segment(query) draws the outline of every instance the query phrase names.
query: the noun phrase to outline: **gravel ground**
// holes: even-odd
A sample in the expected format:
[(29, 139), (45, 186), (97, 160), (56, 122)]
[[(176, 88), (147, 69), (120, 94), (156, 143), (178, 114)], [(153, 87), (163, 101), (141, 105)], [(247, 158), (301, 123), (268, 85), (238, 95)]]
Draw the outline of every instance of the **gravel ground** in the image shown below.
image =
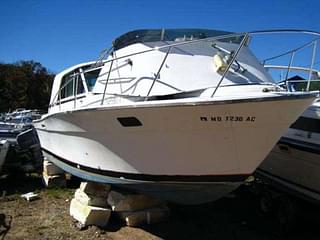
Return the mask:
[[(245, 188), (241, 189), (234, 193), (213, 203), (195, 206), (186, 206), (169, 204), (171, 215), (167, 222), (136, 228), (128, 227), (119, 222), (112, 216), (107, 229), (102, 229), (92, 226), (80, 231), (73, 220), (69, 215), (69, 205), (77, 185), (69, 182), (69, 187), (64, 189), (45, 189), (42, 185), (41, 177), (37, 176), (19, 177), (15, 176), (0, 179), (0, 239), (16, 240), (21, 239), (39, 239), (43, 240), (52, 239), (176, 239), (228, 239), (236, 240), (243, 239), (247, 240), (254, 239), (320, 239), (320, 234), (317, 228), (320, 224), (318, 207), (310, 204), (304, 204), (294, 228), (284, 234), (278, 223), (278, 219), (274, 214), (266, 215), (260, 211), (258, 198)], [(39, 199), (29, 202), (21, 198), (20, 194), (32, 191), (39, 193)]]

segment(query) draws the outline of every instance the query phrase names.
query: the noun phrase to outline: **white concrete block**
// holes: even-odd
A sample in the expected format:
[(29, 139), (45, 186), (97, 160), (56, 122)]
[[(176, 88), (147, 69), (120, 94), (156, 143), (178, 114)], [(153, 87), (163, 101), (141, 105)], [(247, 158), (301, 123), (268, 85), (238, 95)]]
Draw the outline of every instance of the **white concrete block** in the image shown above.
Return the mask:
[(47, 172), (43, 172), (43, 177), (44, 183), (47, 188), (62, 187), (66, 187), (66, 178), (64, 174), (60, 175), (52, 175), (50, 176), (45, 173)]
[(97, 197), (106, 198), (108, 197), (108, 194), (111, 188), (111, 186), (107, 184), (104, 184), (92, 182), (81, 182), (80, 186), (80, 190), (83, 192), (87, 194), (92, 195)]
[(43, 163), (43, 170), (46, 174), (47, 175), (49, 176), (54, 175), (64, 174), (64, 171), (60, 168), (55, 165), (51, 162), (47, 160), (44, 160)]
[(108, 206), (107, 199), (106, 197), (101, 197), (83, 192), (81, 189), (77, 189), (75, 193), (74, 198), (76, 199), (83, 204), (86, 205), (94, 206), (99, 207), (106, 207)]
[(115, 191), (111, 191), (108, 196), (108, 203), (111, 207), (113, 211), (134, 211), (151, 208), (165, 204), (161, 200), (157, 199), (141, 194), (134, 194), (122, 193)]
[(134, 226), (139, 226), (147, 224), (153, 224), (157, 223), (162, 222), (168, 219), (170, 212), (169, 208), (166, 206), (162, 206), (160, 207), (154, 208), (137, 211), (127, 212), (116, 212), (116, 214), (120, 219), (126, 223), (126, 225), (136, 227)]
[(86, 226), (91, 225), (99, 226), (100, 227), (104, 227), (108, 224), (111, 212), (111, 210), (107, 208), (105, 208), (90, 206), (82, 204), (81, 202), (74, 198), (71, 202), (70, 207), (70, 215), (75, 219)]
[(33, 192), (28, 192), (30, 193), (22, 194), (21, 197), (26, 199), (28, 201), (32, 201), (39, 198), (39, 195)]

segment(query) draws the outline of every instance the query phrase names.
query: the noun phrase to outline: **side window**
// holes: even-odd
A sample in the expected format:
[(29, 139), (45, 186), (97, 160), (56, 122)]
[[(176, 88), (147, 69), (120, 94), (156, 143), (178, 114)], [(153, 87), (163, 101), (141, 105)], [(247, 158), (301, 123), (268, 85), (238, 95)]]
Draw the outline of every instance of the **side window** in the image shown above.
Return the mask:
[(101, 69), (97, 69), (92, 71), (86, 72), (84, 74), (85, 79), (88, 89), (88, 91), (92, 91), (93, 88), (95, 84), (100, 73)]
[(78, 75), (77, 78), (77, 95), (85, 92), (85, 91), (81, 77), (81, 75)]
[(73, 78), (73, 73), (71, 73), (66, 75), (62, 78), (62, 79), (60, 87), (61, 89), (61, 99), (75, 95), (73, 93), (73, 88), (74, 80), (73, 82), (74, 76)]
[(61, 89), (61, 99), (68, 98), (66, 97), (74, 96), (74, 91), (76, 88), (76, 93), (77, 95), (85, 92), (85, 91), (81, 77), (80, 73), (79, 75), (79, 71), (78, 69), (65, 75), (62, 79), (60, 87)]

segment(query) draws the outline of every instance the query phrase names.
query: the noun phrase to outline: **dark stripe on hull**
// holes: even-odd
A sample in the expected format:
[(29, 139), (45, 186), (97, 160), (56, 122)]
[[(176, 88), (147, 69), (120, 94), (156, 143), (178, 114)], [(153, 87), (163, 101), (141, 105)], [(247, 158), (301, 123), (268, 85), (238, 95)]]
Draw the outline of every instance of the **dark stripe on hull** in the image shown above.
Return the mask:
[(307, 152), (315, 154), (319, 154), (320, 156), (320, 146), (319, 144), (309, 143), (304, 141), (298, 140), (293, 139), (285, 137), (283, 137), (279, 140), (278, 144), (284, 144), (296, 149)]
[(188, 183), (207, 182), (214, 182), (218, 183), (231, 182), (242, 182), (250, 176), (250, 174), (244, 174), (222, 175), (204, 175), (196, 176), (174, 175), (160, 175), (138, 174), (128, 173), (111, 171), (98, 169), (85, 166), (72, 162), (60, 157), (49, 151), (43, 148), (42, 149), (44, 152), (54, 157), (58, 160), (72, 167), (77, 168), (90, 173), (117, 178), (123, 178), (128, 180), (132, 180), (152, 182), (184, 182)]

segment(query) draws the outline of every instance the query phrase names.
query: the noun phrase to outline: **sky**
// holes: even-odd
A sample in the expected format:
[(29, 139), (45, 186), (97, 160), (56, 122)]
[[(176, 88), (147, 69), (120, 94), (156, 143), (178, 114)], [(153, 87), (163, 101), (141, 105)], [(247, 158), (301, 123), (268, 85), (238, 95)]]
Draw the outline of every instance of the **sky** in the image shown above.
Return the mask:
[[(22, 60), (33, 60), (39, 62), (53, 73), (57, 73), (72, 65), (97, 59), (102, 50), (111, 46), (112, 40), (124, 33), (134, 29), (149, 28), (205, 28), (223, 30), (235, 32), (241, 32), (265, 29), (276, 29), (283, 28), (305, 29), (320, 31), (320, 0), (272, 0), (264, 1), (254, 0), (250, 1), (206, 0), (164, 0), (160, 1), (146, 0), (46, 0), (12, 0), (8, 1), (2, 0), (0, 4), (0, 63), (12, 63)], [(286, 39), (279, 42), (273, 42), (273, 46), (286, 45)], [(264, 53), (269, 53), (271, 48), (264, 48)]]

